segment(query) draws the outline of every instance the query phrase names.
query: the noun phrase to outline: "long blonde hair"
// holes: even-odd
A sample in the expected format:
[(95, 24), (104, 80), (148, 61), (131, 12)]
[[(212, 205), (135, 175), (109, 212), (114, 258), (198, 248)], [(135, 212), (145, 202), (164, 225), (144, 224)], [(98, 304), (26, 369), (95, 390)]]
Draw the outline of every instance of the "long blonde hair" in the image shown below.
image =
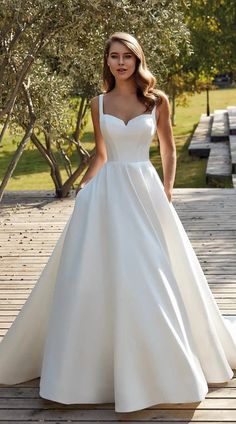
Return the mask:
[(117, 41), (122, 43), (135, 54), (136, 58), (136, 68), (134, 74), (135, 81), (137, 86), (137, 95), (141, 102), (146, 106), (146, 110), (152, 110), (155, 104), (160, 104), (162, 100), (161, 91), (155, 88), (156, 83), (156, 79), (147, 67), (146, 60), (142, 48), (136, 38), (130, 34), (123, 32), (115, 32), (110, 36), (106, 42), (104, 51), (103, 72), (103, 88), (105, 92), (111, 91), (115, 86), (115, 77), (111, 72), (109, 67), (107, 63), (107, 60), (112, 42)]

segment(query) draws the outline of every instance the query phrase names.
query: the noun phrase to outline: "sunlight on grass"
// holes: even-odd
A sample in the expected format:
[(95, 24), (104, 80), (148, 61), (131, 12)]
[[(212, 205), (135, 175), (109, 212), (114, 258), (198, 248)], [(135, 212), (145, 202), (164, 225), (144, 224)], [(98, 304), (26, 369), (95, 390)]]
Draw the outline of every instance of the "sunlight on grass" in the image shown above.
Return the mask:
[[(207, 159), (192, 159), (188, 154), (188, 144), (190, 140), (190, 136), (202, 113), (205, 113), (206, 103), (206, 97), (205, 93), (200, 93), (189, 97), (189, 102), (187, 107), (177, 106), (176, 111), (176, 124), (174, 128), (174, 132), (178, 157), (175, 187), (206, 187), (205, 174)], [(28, 148), (24, 152), (10, 181), (7, 186), (7, 190), (21, 190), (54, 189), (54, 185), (50, 176), (50, 169), (41, 155), (33, 146), (30, 141)], [(210, 92), (210, 101), (211, 113), (216, 109), (221, 109), (236, 104), (236, 89), (222, 89)], [(8, 133), (0, 147), (0, 178), (2, 179), (4, 173), (16, 147), (16, 143), (21, 138), (18, 136), (13, 136)], [(158, 173), (162, 179), (161, 161), (156, 140), (154, 137), (150, 150), (150, 158)], [(82, 141), (85, 148), (89, 151), (93, 148), (94, 144), (93, 129), (91, 119), (89, 119)], [(73, 171), (78, 165), (78, 157), (76, 153), (71, 156), (72, 167)], [(57, 156), (60, 161), (61, 167), (62, 179), (66, 180), (66, 173), (61, 159), (57, 152)], [(14, 138), (15, 143), (11, 142)]]

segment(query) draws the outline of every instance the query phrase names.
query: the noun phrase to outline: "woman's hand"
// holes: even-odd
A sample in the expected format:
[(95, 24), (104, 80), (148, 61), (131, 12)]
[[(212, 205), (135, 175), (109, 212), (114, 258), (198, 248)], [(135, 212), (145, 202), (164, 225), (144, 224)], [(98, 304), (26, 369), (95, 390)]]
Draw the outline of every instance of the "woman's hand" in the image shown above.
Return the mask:
[(78, 192), (84, 187), (77, 187), (77, 190), (76, 188), (75, 192), (77, 196)]
[(86, 183), (84, 180), (83, 183), (82, 181), (78, 187), (77, 186), (76, 192), (76, 196), (78, 192), (82, 189), (83, 189), (86, 184)]
[(170, 114), (170, 107), (168, 97), (163, 93), (162, 97), (162, 101), (161, 105), (157, 107), (157, 117), (158, 123), (157, 128), (157, 132), (160, 144), (160, 149), (161, 157), (163, 168), (164, 181), (163, 183), (165, 192), (169, 201), (171, 201), (172, 196), (172, 192), (174, 184), (176, 168), (176, 150), (172, 127), (171, 123)]

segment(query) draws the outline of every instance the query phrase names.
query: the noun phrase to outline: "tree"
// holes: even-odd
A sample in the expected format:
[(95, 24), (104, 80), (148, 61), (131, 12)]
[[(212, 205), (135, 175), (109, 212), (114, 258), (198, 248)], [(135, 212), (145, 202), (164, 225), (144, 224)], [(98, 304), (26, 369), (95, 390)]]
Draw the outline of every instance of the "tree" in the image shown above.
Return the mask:
[[(70, 188), (90, 161), (94, 152), (87, 153), (80, 142), (80, 129), (85, 117), (90, 98), (99, 91), (102, 65), (101, 61), (105, 39), (113, 32), (117, 30), (117, 22), (119, 22), (119, 30), (130, 32), (137, 36), (144, 48), (150, 67), (161, 82), (167, 73), (166, 64), (169, 55), (176, 56), (189, 37), (182, 10), (184, 1), (136, 0), (109, 1), (101, 0), (88, 1), (67, 0), (62, 2), (41, 0), (34, 1), (26, 0), (23, 10), (16, 0), (2, 0), (1, 41), (1, 92), (2, 108), (0, 115), (3, 125), (2, 138), (7, 127), (12, 122), (21, 126), (25, 131), (24, 140), (6, 174), (4, 185), (0, 186), (0, 198), (21, 154), (30, 139), (51, 165), (51, 173), (55, 186), (57, 196), (66, 196)], [(68, 134), (66, 126), (62, 129), (60, 119), (54, 119), (50, 109), (59, 110), (60, 92), (55, 87), (60, 80), (62, 85), (65, 79), (67, 86), (67, 93), (62, 104), (69, 105), (71, 97), (79, 96), (81, 100), (78, 107), (78, 111), (75, 130)], [(81, 164), (75, 172), (71, 171), (70, 160), (63, 148), (63, 139), (67, 140), (71, 148), (77, 149)], [(64, 157), (64, 164), (67, 170), (68, 181), (62, 183), (53, 148), (59, 150)], [(40, 80), (43, 85), (42, 93), (46, 92), (48, 96), (42, 96), (36, 89), (38, 83), (37, 77), (42, 71), (44, 65), (45, 79)], [(35, 127), (44, 134), (44, 142), (36, 137)], [(29, 101), (34, 111), (34, 121), (30, 120)], [(19, 112), (20, 108), (25, 113), (24, 120)], [(27, 122), (31, 125), (29, 130)]]
[(208, 90), (212, 85), (212, 80), (216, 73), (235, 72), (236, 66), (236, 29), (235, 25), (236, 19), (236, 4), (234, 0), (192, 0), (190, 4), (184, 6), (185, 21), (190, 33), (190, 49), (187, 50), (184, 44), (180, 50), (180, 54), (176, 57), (169, 56), (169, 63), (168, 67), (169, 71), (167, 79), (167, 85), (172, 101), (173, 113), (176, 96), (180, 96), (185, 90), (191, 93), (202, 90)]

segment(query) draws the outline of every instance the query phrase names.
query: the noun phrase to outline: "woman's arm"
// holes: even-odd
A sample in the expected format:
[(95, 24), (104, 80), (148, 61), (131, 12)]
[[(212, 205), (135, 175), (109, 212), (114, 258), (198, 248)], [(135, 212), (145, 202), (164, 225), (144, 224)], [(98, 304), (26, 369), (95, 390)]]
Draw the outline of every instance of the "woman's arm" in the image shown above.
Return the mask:
[(107, 160), (106, 148), (104, 140), (101, 133), (99, 119), (99, 100), (98, 95), (91, 100), (91, 113), (94, 131), (95, 140), (96, 152), (88, 168), (80, 182), (80, 183), (76, 190), (76, 193), (85, 186), (88, 181), (97, 174), (99, 170)]
[(170, 108), (168, 98), (163, 92), (161, 105), (157, 109), (157, 117), (158, 123), (157, 128), (157, 132), (160, 143), (160, 149), (162, 165), (163, 167), (164, 181), (163, 183), (165, 192), (170, 203), (172, 199), (172, 192), (174, 184), (176, 169), (176, 149), (173, 134), (170, 116)]

